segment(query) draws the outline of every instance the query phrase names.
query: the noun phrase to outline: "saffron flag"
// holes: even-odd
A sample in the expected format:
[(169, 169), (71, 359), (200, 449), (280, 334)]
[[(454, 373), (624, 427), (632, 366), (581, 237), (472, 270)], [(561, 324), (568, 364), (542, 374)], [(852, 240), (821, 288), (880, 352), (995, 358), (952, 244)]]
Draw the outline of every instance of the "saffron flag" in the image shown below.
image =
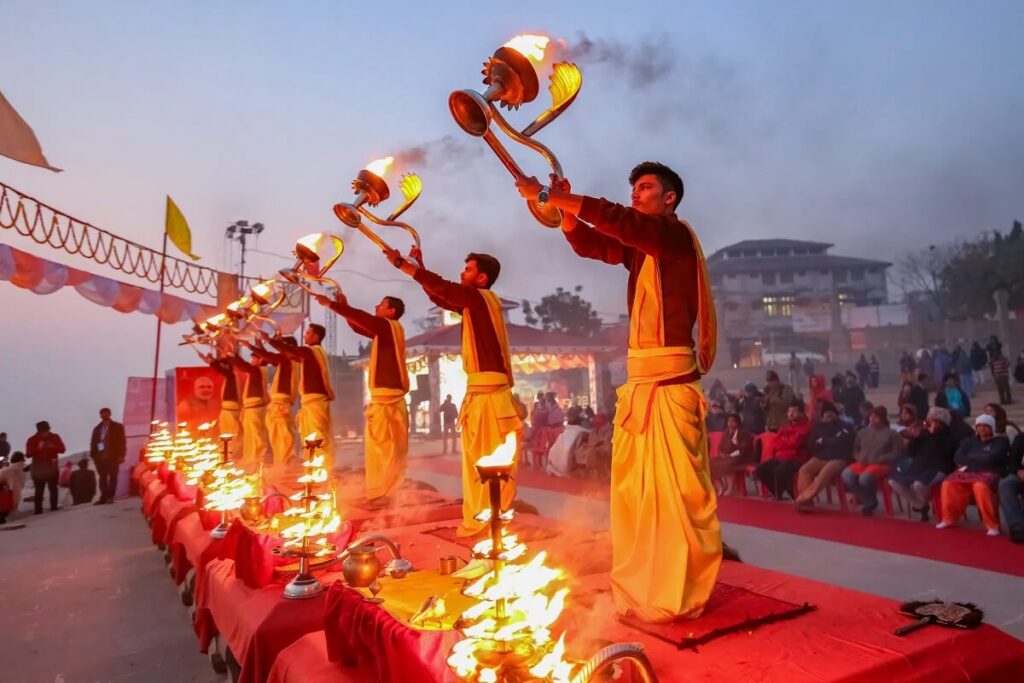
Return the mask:
[(17, 161), (58, 172), (63, 170), (51, 166), (44, 155), (33, 130), (0, 92), (0, 154)]
[(166, 234), (174, 245), (185, 254), (195, 261), (200, 258), (192, 253), (191, 234), (188, 224), (185, 218), (170, 196), (167, 196), (166, 221)]

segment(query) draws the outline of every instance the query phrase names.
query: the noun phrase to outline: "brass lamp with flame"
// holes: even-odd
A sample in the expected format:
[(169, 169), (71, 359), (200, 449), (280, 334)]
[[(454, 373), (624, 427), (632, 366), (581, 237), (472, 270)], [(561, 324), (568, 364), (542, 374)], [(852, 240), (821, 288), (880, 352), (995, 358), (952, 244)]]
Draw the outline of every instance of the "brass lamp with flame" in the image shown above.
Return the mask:
[[(449, 109), (457, 124), (467, 133), (482, 138), (517, 181), (526, 175), (494, 133), (490, 125), (493, 121), (508, 137), (540, 154), (551, 167), (552, 174), (559, 178), (565, 177), (561, 163), (548, 147), (534, 139), (534, 135), (561, 115), (574, 101), (582, 85), (582, 73), (574, 63), (562, 62), (553, 65), (549, 86), (552, 104), (521, 131), (517, 131), (504, 117), (494, 103), (509, 109), (518, 109), (520, 105), (533, 101), (539, 93), (538, 78), (533, 63), (542, 61), (549, 39), (545, 36), (525, 35), (516, 37), (498, 49), (484, 65), (482, 82), (489, 87), (482, 93), (469, 89), (453, 91), (449, 98)], [(532, 215), (542, 224), (548, 227), (559, 227), (561, 220), (561, 210), (548, 206), (539, 206), (531, 200), (528, 207)]]
[(334, 561), (337, 550), (328, 539), (342, 524), (337, 512), (334, 493), (320, 491), (329, 478), (322, 450), (323, 438), (315, 432), (306, 437), (304, 441), (308, 456), (303, 464), (304, 473), (298, 480), (304, 489), (290, 498), (295, 504), (276, 518), (286, 524), (279, 532), (286, 542), (274, 552), (299, 559), (298, 574), (284, 587), (283, 596), (287, 599), (302, 599), (314, 597), (326, 589), (312, 573), (312, 563), (317, 561), (321, 563)]
[(359, 231), (383, 251), (391, 250), (391, 246), (361, 220), (365, 218), (378, 225), (403, 229), (411, 236), (417, 249), (421, 248), (421, 241), (418, 232), (408, 224), (397, 219), (416, 202), (422, 192), (422, 181), (416, 174), (410, 173), (403, 175), (399, 185), (404, 199), (401, 204), (385, 218), (381, 218), (369, 210), (367, 206), (375, 207), (390, 197), (390, 189), (383, 177), (394, 161), (394, 157), (388, 156), (372, 162), (359, 172), (352, 185), (357, 197), (350, 203), (339, 203), (334, 206), (334, 214), (344, 224)]
[[(311, 285), (316, 283), (341, 290), (340, 284), (325, 275), (344, 252), (344, 243), (339, 236), (323, 233), (314, 233), (300, 238), (296, 243), (294, 252), (297, 259), (295, 267), (278, 270), (279, 277), (288, 282), (299, 287), (315, 297), (319, 294)], [(334, 253), (322, 264), (319, 249), (324, 240), (329, 240), (334, 249)]]

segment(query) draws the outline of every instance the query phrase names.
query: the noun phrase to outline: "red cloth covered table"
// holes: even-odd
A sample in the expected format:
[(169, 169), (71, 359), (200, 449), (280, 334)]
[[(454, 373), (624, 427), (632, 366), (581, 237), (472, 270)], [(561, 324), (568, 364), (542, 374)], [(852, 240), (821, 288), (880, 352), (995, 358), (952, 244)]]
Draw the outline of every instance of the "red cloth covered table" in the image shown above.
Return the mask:
[(152, 518), (155, 512), (155, 506), (159, 499), (168, 494), (167, 486), (157, 478), (152, 478), (143, 490), (142, 501), (142, 511), (144, 516), (148, 519)]
[[(249, 588), (234, 576), (235, 565), (232, 560), (214, 560), (207, 568), (203, 579), (206, 583), (204, 605), (198, 605), (196, 614), (197, 630), (201, 637), (201, 650), (205, 652), (209, 645), (211, 633), (207, 623), (212, 621), (241, 666), (241, 672), (237, 683), (249, 683), (267, 680), (271, 668), (280, 651), (305, 634), (322, 629), (326, 594), (303, 600), (286, 600), (282, 595), (283, 584), (274, 584), (258, 589)], [(326, 584), (340, 579), (340, 573), (329, 573), (318, 577)]]
[[(614, 621), (610, 603), (600, 604), (580, 615), (590, 632), (568, 633), (569, 650), (582, 659), (599, 649), (594, 639), (642, 643), (653, 662), (660, 682), (709, 681), (813, 682), (836, 681), (860, 683), (919, 681), (931, 683), (1000, 683), (1019, 679), (1024, 667), (1024, 644), (992, 626), (963, 630), (928, 627), (901, 639), (891, 632), (910, 620), (897, 612), (899, 602), (751, 566), (726, 561), (721, 572), (722, 581), (793, 602), (811, 602), (819, 609), (797, 618), (722, 637), (700, 647), (699, 651), (681, 650)], [(376, 680), (370, 671), (329, 662), (326, 633), (308, 635), (280, 653), (269, 680), (275, 683), (327, 683), (352, 680)], [(444, 659), (439, 657), (434, 669), (436, 676), (446, 675)], [(389, 645), (413, 641), (392, 633)], [(608, 578), (595, 576), (585, 582), (592, 585), (606, 583)], [(416, 652), (406, 652), (404, 657), (416, 657)], [(381, 610), (367, 604), (365, 610)]]
[(174, 527), (182, 516), (195, 510), (195, 505), (190, 501), (183, 501), (171, 493), (169, 486), (168, 493), (159, 498), (155, 505), (155, 510), (152, 518), (151, 539), (154, 544), (169, 545), (173, 535)]

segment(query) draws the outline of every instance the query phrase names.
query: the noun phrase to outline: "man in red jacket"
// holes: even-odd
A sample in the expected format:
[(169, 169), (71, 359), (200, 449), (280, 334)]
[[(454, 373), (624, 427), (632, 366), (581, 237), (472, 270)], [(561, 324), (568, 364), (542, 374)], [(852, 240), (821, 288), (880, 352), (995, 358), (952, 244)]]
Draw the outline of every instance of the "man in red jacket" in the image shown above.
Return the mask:
[(774, 438), (774, 449), (771, 458), (760, 463), (755, 470), (755, 475), (773, 495), (777, 499), (781, 500), (786, 492), (795, 500), (794, 484), (796, 475), (802, 464), (809, 460), (808, 443), (810, 431), (810, 422), (806, 415), (803, 403), (792, 403), (787, 412), (787, 423), (780, 427)]
[(58, 458), (60, 454), (65, 452), (66, 448), (60, 436), (50, 430), (50, 424), (46, 421), (41, 421), (36, 424), (37, 433), (28, 439), (26, 446), (26, 458), (32, 462), (30, 471), (35, 488), (34, 511), (37, 515), (42, 513), (43, 489), (49, 487), (50, 507), (51, 511), (58, 510)]

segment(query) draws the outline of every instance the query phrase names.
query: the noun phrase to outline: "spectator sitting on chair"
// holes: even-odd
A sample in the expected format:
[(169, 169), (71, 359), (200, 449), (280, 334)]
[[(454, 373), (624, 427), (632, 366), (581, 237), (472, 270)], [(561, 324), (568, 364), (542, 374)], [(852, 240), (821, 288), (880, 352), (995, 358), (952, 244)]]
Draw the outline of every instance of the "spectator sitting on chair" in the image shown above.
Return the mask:
[(872, 515), (877, 507), (876, 482), (888, 475), (892, 464), (896, 461), (900, 453), (900, 437), (890, 429), (885, 406), (877, 406), (871, 410), (868, 425), (857, 432), (854, 447), (854, 462), (844, 469), (841, 476), (846, 490), (856, 495), (860, 503), (862, 514), (866, 516)]
[(25, 469), (25, 454), (19, 451), (14, 453), (11, 457), (10, 464), (0, 469), (0, 488), (6, 487), (11, 492), (12, 506), (10, 510), (6, 511), (0, 508), (0, 524), (6, 523), (8, 515), (16, 518), (22, 498), (26, 478)]
[(996, 435), (1005, 435), (1010, 443), (1012, 444), (1021, 431), (1017, 424), (1009, 420), (1006, 411), (1003, 406), (997, 403), (989, 403), (985, 405), (984, 412), (993, 417), (996, 421)]
[(591, 429), (586, 442), (580, 445), (580, 450), (577, 460), (586, 462), (588, 473), (604, 481), (610, 476), (611, 444), (613, 433), (613, 427), (607, 415), (599, 413), (593, 417)]
[(943, 387), (935, 395), (935, 406), (948, 409), (952, 415), (954, 419), (963, 419), (971, 414), (971, 408), (970, 399), (960, 386), (958, 377), (952, 373), (948, 373), (943, 376)]
[(846, 414), (857, 420), (861, 406), (866, 402), (866, 397), (862, 388), (858, 383), (856, 376), (851, 373), (846, 376), (845, 385), (839, 394), (835, 396), (836, 401), (840, 402), (846, 410)]
[(808, 458), (807, 444), (810, 432), (810, 422), (806, 416), (803, 404), (795, 401), (787, 411), (788, 422), (780, 428), (775, 436), (773, 457), (760, 463), (755, 470), (755, 475), (777, 500), (782, 500), (784, 494), (788, 493), (791, 498), (795, 498), (794, 485), (795, 476), (800, 467)]
[(89, 469), (88, 460), (83, 458), (78, 464), (78, 469), (72, 472), (69, 485), (72, 498), (72, 505), (78, 505), (91, 502), (95, 496), (97, 485), (97, 478), (96, 473)]
[(577, 464), (577, 452), (581, 442), (588, 435), (588, 430), (581, 426), (582, 411), (567, 418), (567, 424), (562, 432), (548, 450), (545, 469), (547, 473), (556, 476), (567, 477), (571, 475)]
[[(912, 427), (900, 433), (906, 441), (906, 456), (899, 460), (896, 467), (889, 475), (889, 486), (901, 497), (908, 501), (913, 511), (919, 513), (921, 522), (928, 522), (932, 490), (954, 469), (954, 458), (957, 448), (957, 442), (950, 428), (952, 418), (948, 409), (937, 407), (929, 411), (924, 428)], [(936, 517), (942, 512), (935, 510)]]
[(719, 495), (732, 495), (733, 474), (738, 471), (744, 471), (748, 465), (753, 463), (755, 454), (753, 435), (743, 430), (740, 415), (733, 413), (727, 416), (725, 422), (725, 428), (718, 443), (717, 453), (712, 453), (710, 461), (712, 479), (720, 491)]
[(809, 402), (809, 416), (812, 421), (816, 421), (821, 419), (821, 406), (825, 403), (834, 403), (834, 398), (832, 392), (827, 388), (825, 375), (820, 374), (810, 375), (809, 382), (810, 397)]
[(899, 434), (912, 427), (920, 427), (920, 422), (915, 407), (911, 404), (904, 404), (900, 409), (896, 423), (891, 426), (892, 430)]
[(975, 436), (967, 438), (959, 445), (954, 460), (958, 468), (942, 482), (942, 518), (935, 528), (944, 529), (956, 525), (972, 499), (976, 503), (988, 536), (999, 536), (999, 514), (996, 507), (995, 492), (1000, 476), (1004, 473), (1009, 457), (1009, 444), (1005, 436), (996, 436), (996, 421), (991, 415), (983, 414), (975, 419)]
[(999, 497), (1000, 507), (1009, 528), (1010, 540), (1015, 543), (1024, 543), (1024, 434), (1019, 434), (1014, 440), (1011, 447), (1009, 474), (999, 482)]
[(794, 502), (798, 511), (804, 512), (809, 511), (816, 496), (836, 479), (852, 459), (853, 445), (855, 437), (854, 429), (839, 419), (837, 407), (831, 403), (823, 403), (821, 407), (821, 421), (812, 425), (807, 447), (812, 457), (799, 469), (797, 486), (798, 494)]
[(855, 426), (859, 429), (869, 426), (870, 421), (870, 416), (874, 408), (874, 404), (872, 402), (864, 400), (858, 407), (858, 411), (855, 417)]

